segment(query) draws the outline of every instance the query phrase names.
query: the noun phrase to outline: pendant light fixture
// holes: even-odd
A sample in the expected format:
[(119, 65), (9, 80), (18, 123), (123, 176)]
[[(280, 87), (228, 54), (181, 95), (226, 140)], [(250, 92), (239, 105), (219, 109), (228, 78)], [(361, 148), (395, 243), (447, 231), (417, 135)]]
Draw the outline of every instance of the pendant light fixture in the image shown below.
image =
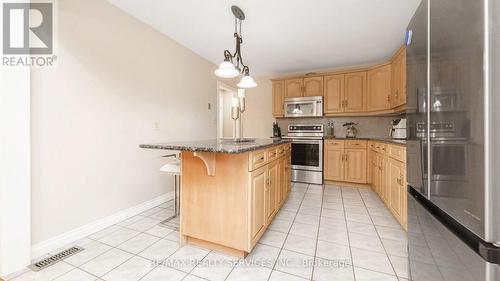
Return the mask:
[(241, 54), (241, 45), (243, 42), (241, 32), (241, 23), (245, 18), (245, 14), (240, 8), (236, 6), (232, 6), (231, 9), (235, 17), (235, 26), (234, 37), (236, 41), (236, 49), (234, 55), (228, 50), (224, 50), (224, 61), (220, 65), (218, 69), (214, 72), (216, 76), (223, 78), (233, 78), (243, 74), (241, 81), (236, 85), (240, 88), (253, 88), (257, 86), (257, 84), (249, 74), (249, 67), (244, 64)]

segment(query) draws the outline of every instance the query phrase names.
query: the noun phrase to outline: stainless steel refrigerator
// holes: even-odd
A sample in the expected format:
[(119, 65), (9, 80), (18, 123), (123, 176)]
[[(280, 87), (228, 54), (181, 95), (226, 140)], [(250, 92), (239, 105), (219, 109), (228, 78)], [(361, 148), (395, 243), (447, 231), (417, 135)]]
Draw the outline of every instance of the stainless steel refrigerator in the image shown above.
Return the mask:
[(408, 26), (407, 35), (407, 105), (408, 217), (408, 255), (410, 274), (409, 279), (414, 281), (425, 280), (463, 281), (476, 280), (500, 281), (500, 79), (500, 0), (423, 0)]

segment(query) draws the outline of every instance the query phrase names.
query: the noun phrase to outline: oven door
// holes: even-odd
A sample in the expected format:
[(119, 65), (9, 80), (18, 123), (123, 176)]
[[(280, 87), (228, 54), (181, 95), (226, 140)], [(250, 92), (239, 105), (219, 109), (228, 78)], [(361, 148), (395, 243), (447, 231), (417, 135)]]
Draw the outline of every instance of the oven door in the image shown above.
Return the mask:
[(291, 164), (292, 164), (291, 168), (294, 169), (314, 171), (323, 171), (323, 140), (299, 139), (293, 139), (291, 145)]

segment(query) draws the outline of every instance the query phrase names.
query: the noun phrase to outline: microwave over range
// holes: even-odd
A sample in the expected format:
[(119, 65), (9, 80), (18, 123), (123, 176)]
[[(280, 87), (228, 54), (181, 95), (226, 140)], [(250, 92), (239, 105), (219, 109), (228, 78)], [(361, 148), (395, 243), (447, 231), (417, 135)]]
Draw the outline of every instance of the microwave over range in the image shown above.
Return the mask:
[(311, 97), (285, 98), (284, 103), (284, 107), (285, 117), (323, 117), (323, 96), (313, 96)]

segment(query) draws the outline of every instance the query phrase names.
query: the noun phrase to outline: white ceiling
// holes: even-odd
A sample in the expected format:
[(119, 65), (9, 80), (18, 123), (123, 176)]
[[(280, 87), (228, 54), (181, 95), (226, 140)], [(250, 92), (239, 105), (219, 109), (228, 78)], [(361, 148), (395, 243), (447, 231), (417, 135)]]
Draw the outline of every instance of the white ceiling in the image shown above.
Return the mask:
[(270, 75), (326, 69), (379, 62), (388, 58), (403, 42), (406, 27), (421, 0), (238, 0), (147, 0), (143, 1), (131, 0), (108, 0), (113, 4), (217, 65), (222, 61), (224, 48), (234, 52), (234, 18), (230, 10), (231, 5), (238, 5), (246, 13), (246, 19), (243, 23), (243, 39), (242, 52), (245, 63), (249, 65), (252, 75)]

